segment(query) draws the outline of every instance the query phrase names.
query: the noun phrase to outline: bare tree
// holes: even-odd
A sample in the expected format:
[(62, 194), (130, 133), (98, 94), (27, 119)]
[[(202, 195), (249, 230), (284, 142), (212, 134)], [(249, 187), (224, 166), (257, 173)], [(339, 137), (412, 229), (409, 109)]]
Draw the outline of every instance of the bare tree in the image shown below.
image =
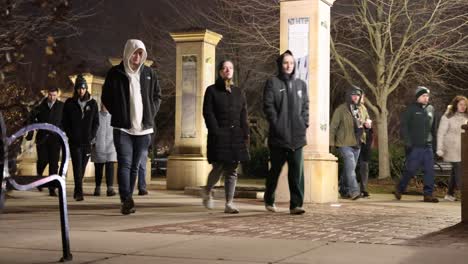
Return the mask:
[[(37, 91), (33, 90), (29, 71), (32, 59), (25, 54), (33, 48), (43, 47), (42, 54), (50, 57), (54, 55), (59, 40), (79, 34), (80, 32), (76, 25), (78, 21), (94, 14), (93, 6), (97, 3), (87, 5), (82, 2), (79, 8), (74, 8), (70, 0), (0, 0), (0, 88), (2, 92), (0, 96), (0, 110), (4, 112), (5, 119), (11, 129), (21, 125), (28, 103), (37, 98)], [(44, 74), (50, 78), (55, 78), (57, 72), (53, 69)]]
[(337, 15), (334, 21), (332, 51), (336, 63), (341, 70), (344, 78), (350, 83), (362, 85), (370, 97), (365, 103), (375, 116), (378, 130), (379, 162), (379, 178), (385, 178), (390, 176), (388, 139), (389, 107), (390, 95), (394, 94), (399, 88), (409, 88), (412, 92), (417, 84), (427, 85), (437, 92), (442, 92), (442, 88), (447, 88), (446, 75), (450, 73), (447, 67), (466, 67), (468, 63), (466, 59), (468, 54), (468, 16), (466, 0), (454, 0), (450, 1), (442, 0), (360, 0), (354, 2), (353, 11), (342, 15)]

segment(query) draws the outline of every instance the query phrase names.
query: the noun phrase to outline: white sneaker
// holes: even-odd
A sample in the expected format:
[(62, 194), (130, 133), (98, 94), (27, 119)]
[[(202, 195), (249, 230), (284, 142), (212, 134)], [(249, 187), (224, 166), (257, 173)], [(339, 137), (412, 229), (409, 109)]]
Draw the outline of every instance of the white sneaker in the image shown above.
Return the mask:
[(277, 212), (277, 206), (276, 208), (275, 204), (271, 205), (265, 205), (266, 210), (270, 212)]
[(454, 202), (457, 201), (457, 198), (451, 195), (447, 195), (449, 194), (445, 195), (444, 199), (448, 201)]
[(211, 192), (207, 193), (205, 189), (202, 189), (201, 194), (202, 198), (202, 202), (205, 207), (206, 208), (212, 210), (214, 206), (214, 202), (211, 195)]
[(240, 212), (239, 211), (233, 204), (234, 203), (226, 203), (224, 213), (232, 214), (236, 214)]

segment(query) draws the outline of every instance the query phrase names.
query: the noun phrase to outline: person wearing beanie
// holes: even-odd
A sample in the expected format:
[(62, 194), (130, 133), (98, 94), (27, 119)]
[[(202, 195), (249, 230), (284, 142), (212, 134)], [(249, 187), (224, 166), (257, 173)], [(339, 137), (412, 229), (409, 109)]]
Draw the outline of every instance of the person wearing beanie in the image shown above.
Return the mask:
[(147, 154), (148, 147), (151, 143), (151, 135), (155, 130), (155, 118), (161, 104), (161, 91), (157, 74), (153, 69), (144, 65), (147, 57), (147, 52), (144, 44), (141, 40), (130, 39), (125, 43), (122, 62), (109, 70), (104, 83), (101, 98), (102, 102), (111, 115), (111, 125), (113, 129), (114, 142), (117, 153), (117, 173), (122, 215), (128, 215), (136, 211), (133, 199), (133, 193), (140, 164)]
[(434, 182), (434, 161), (433, 146), (436, 140), (436, 132), (435, 111), (433, 106), (429, 104), (430, 90), (423, 86), (418, 86), (415, 92), (415, 101), (408, 106), (402, 114), (401, 121), (401, 135), (405, 145), (406, 151), (406, 159), (403, 174), (394, 192), (395, 198), (399, 201), (402, 197), (402, 193), (404, 193), (410, 180), (416, 173), (421, 167), (424, 172), (423, 180), (424, 184), (423, 190), (424, 194), (423, 202), (437, 203), (438, 199), (433, 196)]
[(264, 196), (265, 210), (276, 213), (277, 209), (275, 205), (275, 193), (277, 186), (279, 176), (284, 165), (287, 161), (288, 167), (288, 181), (290, 196), (290, 202), (289, 206), (290, 214), (295, 215), (304, 214), (303, 204), (304, 198), (304, 169), (303, 148), (306, 144), (306, 131), (309, 125), (309, 101), (307, 85), (303, 80), (296, 78), (295, 73), (296, 61), (291, 51), (287, 50), (277, 58), (278, 75), (272, 77), (267, 80), (264, 88), (263, 97), (264, 102), (263, 109), (269, 125), (268, 146), (269, 146), (271, 161), (271, 167), (266, 179), (266, 188)]
[(337, 147), (343, 161), (344, 167), (340, 174), (339, 187), (339, 191), (342, 198), (348, 198), (355, 200), (361, 198), (361, 191), (356, 178), (356, 168), (360, 154), (361, 144), (366, 142), (366, 131), (371, 128), (371, 122), (366, 108), (361, 103), (361, 99), (364, 91), (358, 87), (353, 85), (347, 92), (345, 98), (345, 102), (338, 106), (333, 114), (330, 124), (330, 147)]
[(80, 73), (76, 78), (74, 88), (74, 92), (73, 97), (66, 100), (63, 111), (62, 126), (69, 140), (70, 151), (72, 163), (75, 187), (73, 196), (76, 201), (81, 201), (84, 199), (83, 186), (83, 179), (87, 163), (88, 163), (91, 152), (91, 146), (95, 139), (99, 124), (98, 108), (96, 100), (93, 99), (88, 91), (88, 86), (85, 78)]
[(220, 62), (217, 68), (218, 77), (214, 84), (207, 88), (204, 95), (203, 110), (203, 114), (208, 131), (207, 148), (207, 154), (208, 162), (212, 165), (212, 169), (209, 173), (206, 186), (202, 189), (203, 205), (208, 209), (213, 209), (213, 201), (211, 196), (211, 192), (213, 188), (217, 183), (222, 175), (224, 176), (225, 196), (225, 213), (233, 214), (240, 213), (233, 202), (237, 180), (237, 168), (240, 162), (249, 161), (248, 147), (249, 135), (249, 129), (247, 115), (247, 104), (244, 91), (233, 84), (234, 66), (231, 61), (226, 60)]

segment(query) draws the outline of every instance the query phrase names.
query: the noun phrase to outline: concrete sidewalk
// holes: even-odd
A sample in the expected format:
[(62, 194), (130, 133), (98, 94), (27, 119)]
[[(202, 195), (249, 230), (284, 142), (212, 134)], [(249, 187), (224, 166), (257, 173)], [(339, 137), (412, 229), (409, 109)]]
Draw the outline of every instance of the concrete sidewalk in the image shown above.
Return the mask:
[[(135, 196), (137, 213), (127, 216), (120, 215), (118, 197), (102, 197), (85, 196), (85, 201), (77, 202), (69, 197), (70, 232), (73, 263), (245, 263), (417, 263), (465, 263), (468, 256), (468, 231), (466, 226), (456, 225), (460, 220), (460, 203), (442, 202), (438, 204), (421, 203), (421, 197), (404, 196), (402, 201), (394, 201), (392, 195), (374, 195), (369, 199), (364, 199), (354, 202), (341, 200), (339, 204), (311, 204), (306, 206), (307, 212), (304, 216), (292, 216), (288, 214), (288, 204), (280, 204), (280, 213), (266, 213), (261, 201), (253, 199), (238, 199), (237, 204), (241, 211), (239, 215), (227, 215), (223, 213), (223, 201), (217, 201), (216, 208), (211, 211), (204, 209), (198, 197), (188, 196), (176, 191), (152, 190), (149, 196)], [(48, 197), (46, 192), (12, 192), (0, 217), (0, 263), (55, 263), (61, 258), (61, 248), (58, 203), (56, 198)], [(91, 194), (93, 190), (91, 185), (87, 185), (85, 192)]]

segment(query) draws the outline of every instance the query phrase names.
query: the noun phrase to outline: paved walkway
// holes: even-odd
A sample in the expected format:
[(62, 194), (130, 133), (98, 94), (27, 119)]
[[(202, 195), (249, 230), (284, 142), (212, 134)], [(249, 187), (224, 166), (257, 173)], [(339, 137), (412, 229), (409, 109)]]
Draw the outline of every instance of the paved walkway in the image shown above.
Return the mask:
[[(74, 259), (71, 263), (243, 263), (422, 263), (465, 263), (468, 256), (468, 227), (460, 225), (460, 203), (442, 202), (438, 204), (421, 203), (421, 197), (404, 196), (402, 201), (394, 201), (391, 195), (373, 195), (371, 199), (363, 199), (355, 202), (344, 200), (337, 204), (306, 204), (307, 213), (301, 217), (288, 215), (288, 204), (280, 204), (280, 213), (266, 213), (261, 201), (250, 199), (238, 199), (241, 215), (227, 215), (223, 213), (223, 201), (217, 201), (216, 208), (210, 211), (203, 208), (198, 197), (184, 195), (180, 192), (156, 190), (143, 197), (136, 196), (137, 213), (127, 216), (120, 215), (118, 198), (85, 196), (85, 202), (69, 201), (69, 213), (71, 229), (71, 245)], [(4, 213), (0, 215), (0, 263), (55, 263), (61, 256), (61, 246), (58, 208), (56, 198), (48, 197), (46, 192), (13, 192), (7, 201)], [(92, 193), (92, 186), (87, 186), (86, 193)]]

